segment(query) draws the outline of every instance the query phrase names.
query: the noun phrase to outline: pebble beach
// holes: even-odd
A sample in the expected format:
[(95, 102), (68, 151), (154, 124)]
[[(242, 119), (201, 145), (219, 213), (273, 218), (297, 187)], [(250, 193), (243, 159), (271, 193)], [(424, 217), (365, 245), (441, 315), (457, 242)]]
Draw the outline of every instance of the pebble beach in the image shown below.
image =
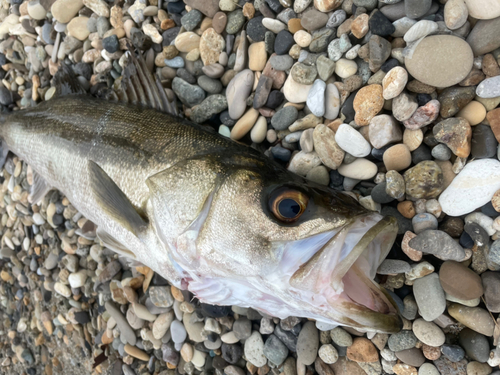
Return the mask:
[(256, 149), (303, 178), (353, 196), (365, 209), (396, 217), (399, 229), (395, 244), (378, 269), (376, 279), (394, 299), (403, 317), (403, 330), (394, 334), (362, 332), (346, 327), (336, 327), (298, 317), (279, 319), (249, 308), (202, 304), (188, 291), (179, 290), (146, 266), (130, 263), (102, 245), (96, 235), (96, 225), (82, 216), (62, 193), (52, 189), (38, 205), (27, 201), (34, 178), (33, 169), (11, 153), (0, 174), (0, 373), (30, 375), (148, 375), (468, 375), (500, 375), (500, 1), (494, 0), (117, 0), (0, 0), (0, 104), (2, 112), (17, 111), (52, 99), (58, 92), (52, 79), (63, 63), (71, 68), (84, 89), (96, 96), (117, 83), (129, 61), (129, 45), (143, 55), (147, 68), (160, 79), (168, 98), (176, 98), (179, 115)]

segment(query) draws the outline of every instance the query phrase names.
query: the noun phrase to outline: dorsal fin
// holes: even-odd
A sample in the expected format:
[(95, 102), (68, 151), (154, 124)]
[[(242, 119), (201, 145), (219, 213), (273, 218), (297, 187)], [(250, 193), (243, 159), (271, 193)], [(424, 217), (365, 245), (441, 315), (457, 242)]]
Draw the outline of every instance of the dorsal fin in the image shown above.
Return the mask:
[[(168, 93), (174, 97), (172, 101), (169, 100), (158, 75), (153, 76), (147, 67), (145, 60), (139, 51), (138, 56), (132, 51), (130, 45), (128, 45), (129, 51), (125, 51), (128, 57), (128, 65), (123, 69), (121, 77), (118, 77), (111, 88), (103, 86), (93, 86), (92, 89), (97, 88), (95, 91), (91, 90), (94, 95), (102, 99), (122, 102), (131, 104), (144, 106), (177, 116), (179, 115), (174, 93)], [(62, 63), (59, 69), (53, 79), (53, 86), (57, 89), (53, 97), (75, 94), (83, 94), (87, 93), (69, 65)]]

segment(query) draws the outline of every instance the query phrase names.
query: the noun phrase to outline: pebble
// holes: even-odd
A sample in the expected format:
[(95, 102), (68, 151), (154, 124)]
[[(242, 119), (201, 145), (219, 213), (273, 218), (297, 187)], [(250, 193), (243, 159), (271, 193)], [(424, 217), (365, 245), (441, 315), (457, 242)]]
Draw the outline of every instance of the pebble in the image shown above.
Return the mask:
[(264, 347), (264, 355), (268, 358), (270, 362), (278, 366), (282, 364), (287, 357), (289, 352), (287, 347), (274, 335), (270, 335), (266, 340)]
[(431, 100), (425, 105), (418, 108), (408, 120), (404, 121), (404, 126), (411, 130), (416, 130), (430, 124), (435, 121), (439, 114), (441, 106), (439, 100)]
[(307, 101), (307, 105), (311, 112), (316, 116), (320, 117), (325, 114), (325, 95), (326, 85), (324, 81), (320, 79), (316, 79), (313, 84), (308, 94)]
[(470, 300), (481, 297), (483, 294), (483, 289), (480, 277), (474, 272), (460, 263), (452, 261), (445, 261), (440, 269), (439, 274), (441, 284), (445, 292), (457, 298), (465, 300)]
[(441, 348), (441, 352), (445, 358), (454, 363), (461, 361), (464, 358), (465, 354), (464, 350), (459, 346), (457, 345), (443, 345)]
[[(431, 273), (431, 274), (415, 280), (413, 286), (413, 290), (420, 314), (425, 321), (432, 321), (441, 315), (445, 311), (446, 303), (444, 292), (440, 284), (438, 275), (435, 273)], [(426, 231), (420, 235), (423, 235), (430, 231)]]
[(356, 157), (364, 157), (370, 154), (371, 150), (370, 145), (360, 133), (351, 126), (346, 124), (341, 124), (335, 134), (335, 140), (340, 147), (346, 152)]
[(443, 332), (435, 323), (426, 321), (423, 319), (416, 319), (412, 325), (412, 329), (417, 339), (418, 339), (425, 344), (430, 346), (437, 347), (443, 345), (445, 342), (445, 336)]
[(404, 40), (408, 43), (414, 42), (428, 35), (433, 33), (438, 30), (438, 25), (436, 22), (429, 20), (421, 20), (415, 23), (414, 22), (404, 35)]
[(246, 340), (244, 345), (244, 349), (245, 359), (252, 364), (257, 367), (261, 367), (267, 364), (267, 359), (264, 353), (264, 342), (259, 332), (254, 331), (250, 337)]
[(368, 125), (375, 115), (377, 115), (382, 109), (384, 104), (384, 100), (382, 95), (383, 89), (381, 85), (373, 84), (361, 88), (356, 94), (354, 99), (353, 106), (355, 113), (355, 122), (359, 125)]
[(106, 310), (116, 322), (121, 334), (125, 339), (128, 344), (132, 345), (136, 345), (136, 337), (134, 332), (125, 318), (120, 311), (112, 302), (108, 301), (105, 305)]
[(359, 158), (349, 164), (342, 164), (338, 169), (338, 171), (342, 176), (358, 180), (367, 180), (372, 178), (376, 175), (377, 171), (377, 166), (372, 162), (364, 158)]
[(193, 32), (186, 32), (179, 34), (175, 39), (175, 46), (179, 52), (189, 52), (195, 48), (199, 48), (201, 37), (195, 33)]
[(408, 79), (408, 74), (406, 70), (402, 67), (396, 66), (389, 71), (385, 76), (382, 82), (383, 92), (383, 97), (387, 100), (392, 99), (400, 95), (407, 83)]
[(318, 331), (313, 321), (309, 321), (304, 324), (301, 330), (298, 337), (297, 344), (297, 357), (299, 361), (305, 365), (311, 365), (316, 359), (319, 346), (319, 336)]
[(347, 358), (355, 362), (374, 362), (378, 361), (379, 357), (378, 353), (376, 348), (370, 340), (360, 337), (358, 337), (353, 340), (353, 344), (348, 347), (346, 354)]
[(203, 32), (200, 39), (199, 46), (200, 56), (205, 66), (217, 63), (220, 55), (223, 51), (225, 47), (225, 41), (223, 37), (219, 34), (212, 28), (209, 28)]
[(500, 76), (494, 76), (496, 77), (491, 77), (484, 80), (477, 86), (476, 91), (476, 95), (482, 98), (492, 98), (500, 96)]
[(489, 312), (479, 307), (469, 307), (458, 304), (452, 303), (448, 308), (448, 313), (459, 322), (469, 328), (477, 332), (486, 336), (492, 336), (494, 331), (495, 324)]
[(401, 127), (399, 125), (393, 117), (388, 115), (377, 115), (372, 118), (369, 125), (369, 140), (373, 147), (379, 149), (387, 145), (392, 143), (396, 143), (403, 140), (403, 135), (401, 131)]
[(406, 145), (402, 144), (398, 144), (389, 148), (384, 152), (383, 159), (385, 167), (388, 171), (392, 170), (399, 171), (403, 170), (407, 168), (411, 165), (411, 155), (410, 151)]
[(500, 287), (500, 275), (496, 272), (488, 271), (481, 274), (482, 283), (484, 288), (484, 297), (486, 306), (488, 310), (494, 313), (500, 312), (500, 293), (499, 295)]
[(433, 128), (433, 133), (436, 140), (448, 146), (455, 155), (459, 157), (465, 158), (469, 156), (471, 148), (471, 142), (472, 130), (467, 120), (460, 118), (448, 118), (436, 124)]
[(459, 28), (464, 25), (467, 20), (468, 14), (468, 10), (467, 6), (463, 0), (451, 0), (445, 4), (444, 13), (444, 20), (447, 27), (451, 30), (455, 30)]
[(250, 131), (255, 124), (259, 116), (259, 112), (256, 108), (251, 108), (239, 119), (231, 130), (230, 138), (234, 140), (238, 140), (242, 138)]
[(449, 87), (454, 85), (463, 80), (468, 74), (472, 68), (473, 56), (472, 50), (468, 43), (460, 38), (450, 35), (437, 35), (424, 38), (416, 47), (411, 58), (406, 58), (405, 61), (406, 68), (411, 75), (420, 81), (429, 85), (439, 87)]
[(290, 50), (294, 43), (293, 35), (289, 32), (286, 30), (281, 30), (277, 35), (274, 44), (274, 50), (277, 55), (282, 55), (287, 54)]
[(83, 6), (83, 0), (56, 0), (52, 5), (50, 9), (53, 17), (60, 23), (64, 24), (69, 23)]
[[(492, 159), (482, 159), (469, 162), (455, 178), (445, 191), (439, 196), (439, 202), (442, 208), (443, 212), (451, 216), (458, 216), (467, 214), (482, 206), (490, 201), (494, 194), (500, 187), (500, 162)], [(481, 180), (481, 185), (476, 184), (471, 182)]]
[(298, 109), (292, 106), (288, 106), (283, 108), (276, 112), (276, 113), (271, 120), (271, 124), (275, 130), (283, 130), (287, 129), (290, 125), (294, 123), (298, 116)]
[(484, 363), (489, 359), (489, 355), (490, 347), (487, 338), (483, 335), (470, 329), (466, 328), (459, 333), (459, 343), (461, 347), (465, 350), (465, 352), (470, 359), (483, 363)]
[(311, 89), (312, 85), (307, 85), (296, 82), (293, 78), (291, 73), (286, 80), (283, 86), (283, 92), (287, 100), (292, 103), (303, 103), (307, 101), (307, 97), (310, 89)]
[(201, 103), (205, 98), (205, 93), (199, 86), (190, 84), (184, 80), (178, 77), (175, 77), (172, 82), (172, 89), (180, 100), (187, 106), (192, 107), (196, 105)]
[(341, 78), (347, 78), (352, 76), (357, 73), (358, 68), (357, 64), (354, 61), (342, 58), (335, 62), (335, 74), (336, 74)]
[[(417, 199), (422, 198), (426, 199), (435, 198), (442, 192), (444, 179), (441, 168), (433, 161), (422, 161), (415, 166), (409, 169), (403, 174), (405, 181), (406, 189), (406, 193), (410, 196)], [(441, 207), (443, 205), (440, 199)]]
[(229, 114), (232, 119), (237, 120), (242, 116), (246, 109), (246, 98), (250, 95), (254, 82), (254, 74), (250, 69), (245, 69), (237, 74), (230, 82), (226, 90), (226, 94)]
[(466, 41), (471, 47), (474, 53), (474, 56), (479, 56), (491, 52), (500, 47), (500, 41), (493, 36), (500, 30), (500, 18), (497, 17), (492, 19), (484, 20), (480, 20), (476, 23), (467, 37)]

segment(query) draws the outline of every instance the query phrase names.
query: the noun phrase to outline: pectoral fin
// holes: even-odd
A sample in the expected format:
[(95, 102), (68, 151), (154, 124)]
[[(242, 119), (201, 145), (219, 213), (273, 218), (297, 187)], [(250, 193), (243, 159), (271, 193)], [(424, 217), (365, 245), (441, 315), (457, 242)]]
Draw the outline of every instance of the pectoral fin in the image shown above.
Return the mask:
[(120, 255), (131, 258), (135, 260), (136, 258), (135, 254), (131, 251), (127, 249), (124, 245), (102, 229), (98, 228), (97, 231), (97, 235), (99, 239), (105, 247), (114, 251)]
[(93, 161), (89, 161), (88, 165), (90, 176), (90, 184), (95, 198), (101, 209), (103, 210), (117, 222), (132, 233), (137, 236), (147, 228), (147, 223), (139, 214), (128, 198), (104, 170)]
[(38, 204), (45, 196), (51, 189), (51, 188), (43, 178), (35, 171), (33, 171), (33, 183), (30, 194), (28, 198), (29, 202), (33, 204)]

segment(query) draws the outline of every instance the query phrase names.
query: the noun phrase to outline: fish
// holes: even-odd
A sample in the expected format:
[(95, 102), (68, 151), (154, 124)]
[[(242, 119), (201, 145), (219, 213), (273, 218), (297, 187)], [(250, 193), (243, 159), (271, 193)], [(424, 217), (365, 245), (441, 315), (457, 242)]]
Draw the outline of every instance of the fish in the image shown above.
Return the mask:
[(365, 209), (351, 196), (307, 180), (291, 172), (259, 151), (210, 131), (207, 127), (146, 105), (154, 99), (161, 104), (160, 96), (143, 91), (135, 104), (96, 98), (76, 91), (2, 117), (0, 127), (3, 155), (9, 150), (30, 165), (35, 174), (30, 199), (35, 205), (53, 188), (60, 190), (80, 213), (97, 225), (97, 236), (104, 246), (133, 261), (149, 267), (179, 289), (188, 290), (203, 303), (249, 307), (271, 316), (281, 318), (295, 316), (316, 320), (318, 324), (347, 326), (363, 331), (394, 333), (402, 328), (402, 320), (397, 305), (389, 293), (374, 281), (378, 267), (390, 251), (398, 231), (396, 220)]

